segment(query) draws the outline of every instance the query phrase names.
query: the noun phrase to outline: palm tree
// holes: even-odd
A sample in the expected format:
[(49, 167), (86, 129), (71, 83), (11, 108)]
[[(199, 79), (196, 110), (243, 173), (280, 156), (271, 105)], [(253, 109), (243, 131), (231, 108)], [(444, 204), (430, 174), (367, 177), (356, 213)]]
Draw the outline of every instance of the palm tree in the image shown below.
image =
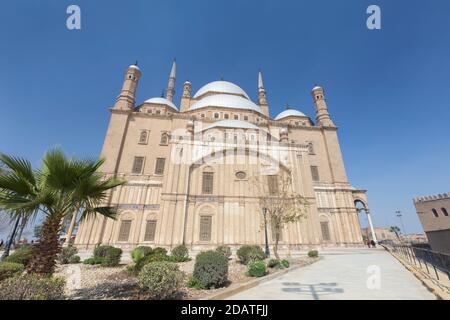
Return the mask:
[(389, 230), (391, 230), (389, 231), (395, 233), (396, 236), (399, 241), (401, 241), (399, 234), (400, 234), (400, 228), (396, 226), (391, 226)]
[(63, 221), (69, 218), (75, 211), (82, 210), (81, 220), (84, 220), (99, 214), (108, 218), (115, 218), (115, 208), (101, 205), (107, 200), (109, 190), (126, 182), (112, 178), (106, 178), (97, 171), (105, 160), (82, 160), (67, 158), (61, 150), (55, 148), (45, 154), (41, 168), (34, 170), (28, 160), (0, 154), (0, 159), (9, 169), (7, 173), (0, 175), (0, 205), (15, 216), (35, 216), (39, 213), (43, 213), (44, 219), (38, 243), (33, 246), (32, 253), (32, 258), (27, 268), (28, 273), (52, 274), (54, 270), (56, 257), (61, 248), (59, 237)]

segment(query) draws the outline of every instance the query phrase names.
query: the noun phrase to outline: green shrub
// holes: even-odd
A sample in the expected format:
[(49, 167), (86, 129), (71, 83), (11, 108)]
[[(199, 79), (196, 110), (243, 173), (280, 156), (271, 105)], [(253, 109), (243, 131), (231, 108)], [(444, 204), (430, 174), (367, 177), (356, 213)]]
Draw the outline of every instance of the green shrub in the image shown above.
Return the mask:
[(157, 247), (155, 249), (154, 247), (152, 254), (159, 255), (167, 255), (167, 250), (165, 248)]
[(289, 261), (284, 259), (284, 260), (281, 261), (281, 265), (285, 268), (289, 268), (290, 264)]
[(198, 280), (200, 286), (205, 289), (214, 288), (220, 287), (224, 285), (228, 279), (228, 259), (222, 254), (218, 252), (214, 251), (205, 251), (207, 252), (202, 252), (197, 255), (194, 267), (193, 277)]
[(229, 247), (225, 245), (221, 245), (216, 248), (216, 251), (222, 254), (228, 259), (231, 257), (232, 253), (230, 247)]
[(17, 263), (7, 262), (3, 262), (1, 263), (0, 264), (0, 281), (4, 280), (11, 277), (21, 274), (24, 270), (25, 269), (24, 265)]
[(138, 246), (140, 247), (136, 247), (131, 253), (131, 256), (134, 262), (137, 263), (141, 260), (147, 256), (151, 255), (153, 252), (152, 248), (147, 246)]
[(32, 247), (29, 245), (23, 245), (2, 261), (5, 262), (18, 263), (27, 266), (32, 257)]
[(189, 257), (189, 252), (186, 246), (182, 245), (180, 245), (171, 250), (171, 255), (172, 261), (177, 262), (182, 262), (190, 260)]
[(134, 265), (134, 271), (132, 271), (136, 274), (139, 273), (146, 264), (153, 262), (160, 262), (164, 261), (167, 262), (171, 262), (171, 257), (168, 256), (163, 254), (155, 254), (153, 253), (143, 258)]
[(253, 277), (261, 277), (265, 275), (266, 273), (266, 266), (264, 262), (265, 261), (258, 260), (256, 261), (252, 261), (248, 263), (248, 274)]
[(111, 247), (106, 250), (106, 253), (101, 262), (102, 266), (110, 267), (114, 267), (119, 265), (120, 264), (121, 256), (123, 251), (119, 248)]
[(196, 277), (191, 276), (188, 280), (186, 285), (187, 285), (188, 289), (189, 288), (201, 289), (202, 287), (202, 286), (198, 279), (194, 278)]
[(72, 255), (74, 256), (71, 256), (69, 260), (69, 264), (76, 264), (80, 263), (81, 259), (80, 256), (76, 255)]
[(105, 257), (107, 253), (110, 248), (114, 248), (113, 246), (107, 245), (103, 245), (99, 246), (94, 249), (93, 256), (96, 257), (104, 258)]
[(238, 258), (242, 264), (247, 264), (251, 261), (264, 260), (265, 256), (265, 255), (263, 251), (260, 246), (254, 245), (243, 245), (238, 249), (237, 254), (236, 252)]
[(312, 250), (308, 252), (308, 257), (314, 258), (319, 256), (317, 255), (319, 254), (317, 250)]
[(61, 278), (45, 277), (34, 274), (30, 275), (26, 275), (18, 277), (13, 277), (0, 282), (0, 300), (60, 300), (64, 299), (64, 291), (65, 281)]
[(57, 261), (62, 264), (66, 264), (70, 263), (70, 261), (71, 257), (72, 257), (78, 253), (78, 251), (76, 247), (72, 246), (66, 246), (68, 247), (63, 247), (57, 257)]
[(103, 258), (97, 257), (92, 257), (85, 259), (83, 262), (83, 264), (93, 265), (102, 264), (103, 260)]
[(159, 262), (151, 262), (144, 266), (138, 276), (138, 286), (143, 290), (150, 294), (151, 298), (160, 300), (177, 298), (183, 279), (183, 274), (175, 263), (161, 261)]
[(280, 260), (276, 259), (270, 259), (268, 262), (268, 267), (271, 268), (277, 268), (281, 267), (281, 263)]

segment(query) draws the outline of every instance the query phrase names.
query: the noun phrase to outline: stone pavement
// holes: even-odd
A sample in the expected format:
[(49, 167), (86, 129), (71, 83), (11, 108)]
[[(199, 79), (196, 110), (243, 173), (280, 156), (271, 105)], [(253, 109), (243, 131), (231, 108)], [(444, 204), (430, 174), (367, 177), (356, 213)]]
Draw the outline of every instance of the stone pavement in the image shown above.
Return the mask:
[(432, 300), (437, 298), (429, 292), (415, 276), (407, 270), (392, 256), (382, 248), (373, 249), (365, 248), (340, 248), (319, 252), (323, 259), (313, 264), (293, 271), (230, 297), (227, 299), (249, 299), (260, 300), (269, 299), (302, 300), (380, 300), (384, 299), (391, 300)]

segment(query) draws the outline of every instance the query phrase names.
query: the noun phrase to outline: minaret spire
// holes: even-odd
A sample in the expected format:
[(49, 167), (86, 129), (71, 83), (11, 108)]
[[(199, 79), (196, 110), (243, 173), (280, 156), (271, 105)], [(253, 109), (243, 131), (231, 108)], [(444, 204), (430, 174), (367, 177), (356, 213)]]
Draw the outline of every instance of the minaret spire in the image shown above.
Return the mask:
[(173, 99), (175, 92), (176, 71), (176, 59), (174, 59), (169, 77), (167, 89), (166, 93), (166, 97), (169, 101), (173, 101)]
[(266, 90), (265, 92), (263, 81), (261, 69), (259, 69), (258, 76), (258, 103), (261, 107), (263, 111), (263, 113), (267, 116), (269, 116), (268, 103), (267, 105), (266, 94)]
[(263, 82), (261, 69), (259, 69), (258, 76), (258, 87), (259, 91), (264, 90), (264, 87)]

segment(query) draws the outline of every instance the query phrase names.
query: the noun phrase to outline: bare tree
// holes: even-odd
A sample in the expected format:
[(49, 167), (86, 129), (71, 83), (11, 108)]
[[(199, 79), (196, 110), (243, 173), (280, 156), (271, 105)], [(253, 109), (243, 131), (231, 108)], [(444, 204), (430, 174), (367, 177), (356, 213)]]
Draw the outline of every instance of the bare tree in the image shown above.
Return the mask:
[(307, 213), (308, 203), (307, 199), (295, 191), (293, 187), (291, 175), (286, 171), (276, 175), (261, 175), (254, 178), (253, 182), (258, 193), (259, 203), (262, 210), (265, 210), (269, 222), (271, 226), (274, 239), (274, 246), (273, 250), (276, 258), (279, 259), (278, 250), (278, 246), (284, 226), (288, 224), (296, 222), (305, 217)]

